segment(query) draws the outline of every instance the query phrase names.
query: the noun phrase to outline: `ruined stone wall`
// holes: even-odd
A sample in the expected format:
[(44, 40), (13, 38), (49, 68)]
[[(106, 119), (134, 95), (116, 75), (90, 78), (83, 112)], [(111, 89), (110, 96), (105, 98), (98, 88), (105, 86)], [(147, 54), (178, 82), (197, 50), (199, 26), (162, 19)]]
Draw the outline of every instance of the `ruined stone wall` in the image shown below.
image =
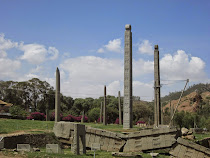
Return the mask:
[(210, 156), (210, 149), (203, 146), (197, 144), (193, 142), (185, 140), (186, 139), (179, 138), (178, 137), (177, 142), (173, 147), (173, 150), (169, 151), (171, 152), (169, 153), (175, 157), (182, 158), (186, 158), (190, 157), (195, 158), (209, 158)]
[[(176, 141), (176, 139), (179, 135), (179, 133), (176, 128), (163, 128), (153, 129), (143, 130), (126, 134), (118, 133), (104, 130), (90, 127), (85, 127), (86, 133), (86, 147), (92, 148), (90, 147), (94, 143), (99, 143), (100, 145), (101, 150), (109, 151), (113, 151), (138, 152), (144, 150), (156, 149), (163, 148), (171, 147)], [(57, 122), (54, 127), (55, 135), (59, 138), (61, 142), (68, 144), (73, 144), (74, 131), (72, 130), (73, 126), (66, 122), (67, 123)]]

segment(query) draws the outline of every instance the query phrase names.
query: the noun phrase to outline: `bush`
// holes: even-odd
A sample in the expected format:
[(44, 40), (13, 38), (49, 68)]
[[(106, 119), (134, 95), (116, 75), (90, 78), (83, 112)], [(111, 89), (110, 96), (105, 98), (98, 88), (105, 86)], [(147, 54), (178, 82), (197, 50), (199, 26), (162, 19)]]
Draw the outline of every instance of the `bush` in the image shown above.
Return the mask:
[(46, 117), (44, 113), (36, 112), (34, 112), (30, 114), (31, 115), (27, 117), (27, 119), (32, 120), (32, 119), (37, 120), (45, 120)]
[(26, 118), (28, 114), (24, 109), (19, 106), (14, 106), (10, 107), (9, 111), (11, 115), (15, 118), (26, 119)]
[[(65, 117), (61, 120), (65, 121), (76, 122), (81, 122), (82, 116), (74, 117), (76, 116), (69, 115)], [(88, 121), (88, 117), (86, 116), (84, 116), (84, 122), (87, 122)]]
[[(55, 119), (55, 112), (52, 112), (50, 116), (50, 121), (54, 121)], [(62, 120), (63, 116), (62, 112), (61, 114), (60, 112), (60, 120)]]

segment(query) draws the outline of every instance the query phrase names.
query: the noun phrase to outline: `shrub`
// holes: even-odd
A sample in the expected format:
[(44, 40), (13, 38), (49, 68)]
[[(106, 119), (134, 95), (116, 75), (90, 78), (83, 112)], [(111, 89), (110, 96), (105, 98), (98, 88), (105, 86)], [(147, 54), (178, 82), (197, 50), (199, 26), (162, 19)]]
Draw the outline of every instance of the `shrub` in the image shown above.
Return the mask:
[(11, 115), (15, 118), (26, 119), (26, 118), (28, 114), (24, 109), (19, 106), (14, 106), (10, 107), (9, 111)]
[[(82, 118), (82, 116), (78, 116), (78, 117), (70, 115), (67, 116), (62, 119), (64, 121), (76, 122), (80, 122)], [(87, 122), (88, 121), (88, 117), (86, 116), (84, 116), (84, 122)]]
[[(55, 112), (52, 112), (50, 116), (50, 121), (54, 121), (55, 119)], [(62, 112), (61, 114), (60, 112), (60, 120), (62, 120), (63, 116)]]
[(26, 118), (28, 119), (32, 120), (30, 119), (39, 120), (45, 120), (45, 114), (43, 113), (38, 112), (34, 112), (30, 114), (31, 115)]

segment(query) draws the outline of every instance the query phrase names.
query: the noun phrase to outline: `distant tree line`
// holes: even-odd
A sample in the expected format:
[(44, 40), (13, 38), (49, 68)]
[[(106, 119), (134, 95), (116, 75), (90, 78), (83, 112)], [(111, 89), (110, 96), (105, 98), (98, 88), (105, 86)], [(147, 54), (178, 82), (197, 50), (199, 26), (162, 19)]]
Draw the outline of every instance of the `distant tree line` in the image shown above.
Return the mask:
[[(10, 111), (16, 116), (20, 115), (23, 117), (29, 116), (30, 112), (35, 112), (46, 113), (46, 109), (50, 109), (50, 113), (54, 113), (55, 103), (55, 91), (53, 87), (48, 83), (46, 81), (42, 81), (37, 78), (32, 79), (24, 82), (8, 81), (0, 81), (0, 99), (6, 102), (14, 104)], [(73, 99), (72, 97), (61, 94), (61, 112), (64, 117), (70, 115), (74, 116), (78, 116), (82, 115), (83, 110), (88, 118), (88, 122), (94, 122), (98, 120), (100, 113), (101, 102), (105, 99), (101, 97), (95, 99), (93, 98), (79, 98)], [(153, 117), (153, 104), (139, 100), (135, 100), (133, 103), (133, 112), (134, 116), (133, 119), (133, 123), (135, 123), (139, 120), (152, 123)], [(107, 95), (107, 114), (109, 123), (115, 123), (115, 122), (119, 115), (118, 104), (118, 97)], [(121, 107), (123, 104), (123, 96), (121, 99)]]

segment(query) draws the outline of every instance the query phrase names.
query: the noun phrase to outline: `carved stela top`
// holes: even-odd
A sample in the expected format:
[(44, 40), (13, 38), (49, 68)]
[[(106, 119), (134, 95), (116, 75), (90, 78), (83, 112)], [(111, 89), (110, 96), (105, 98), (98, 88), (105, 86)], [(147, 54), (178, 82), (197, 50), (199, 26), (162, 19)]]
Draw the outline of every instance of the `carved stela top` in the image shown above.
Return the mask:
[(158, 50), (158, 45), (156, 45), (154, 46), (155, 50)]
[(126, 24), (125, 27), (126, 30), (131, 30), (131, 25), (130, 24)]

